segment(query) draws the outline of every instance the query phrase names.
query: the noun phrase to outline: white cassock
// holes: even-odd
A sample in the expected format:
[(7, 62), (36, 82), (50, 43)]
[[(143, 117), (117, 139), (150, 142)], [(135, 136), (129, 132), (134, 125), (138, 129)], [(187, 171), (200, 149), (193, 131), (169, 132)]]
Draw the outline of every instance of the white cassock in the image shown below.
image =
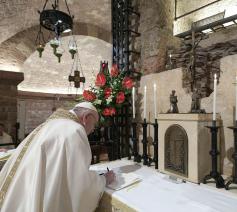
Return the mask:
[[(88, 170), (91, 162), (91, 151), (84, 127), (77, 122), (75, 116), (64, 110), (57, 110), (47, 121), (32, 132), (20, 145), (4, 166), (0, 174), (0, 201), (1, 212), (90, 212), (94, 211), (104, 190), (105, 184), (105, 177), (99, 175), (95, 172)], [(11, 174), (14, 177), (11, 179)]]

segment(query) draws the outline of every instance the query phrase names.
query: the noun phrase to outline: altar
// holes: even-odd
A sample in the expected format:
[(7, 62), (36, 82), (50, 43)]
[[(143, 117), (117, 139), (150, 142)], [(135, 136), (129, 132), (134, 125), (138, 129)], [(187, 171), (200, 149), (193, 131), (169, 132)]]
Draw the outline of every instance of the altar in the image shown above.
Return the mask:
[(133, 162), (125, 159), (119, 160), (90, 166), (92, 170), (104, 170), (108, 167), (113, 170), (125, 173), (133, 172), (141, 177), (142, 181), (117, 191), (106, 188), (96, 212), (108, 212), (112, 211), (129, 212), (133, 211), (146, 212), (155, 212), (159, 211), (164, 212), (219, 212), (236, 212), (237, 204), (237, 195), (227, 192), (229, 191), (221, 190), (203, 184), (199, 185), (191, 182), (174, 181), (169, 178), (168, 175), (160, 173), (156, 170)]
[[(206, 175), (210, 172), (211, 168), (211, 158), (209, 153), (211, 146), (211, 136), (208, 128), (206, 127), (212, 125), (212, 114), (194, 114), (190, 113), (182, 114), (172, 114), (158, 114), (159, 132), (159, 136), (158, 141), (159, 145), (158, 150), (159, 148), (159, 171), (182, 179), (196, 183), (201, 183)], [(221, 127), (221, 120), (219, 114), (217, 114), (217, 125)], [(220, 131), (217, 136), (218, 144), (220, 141)]]

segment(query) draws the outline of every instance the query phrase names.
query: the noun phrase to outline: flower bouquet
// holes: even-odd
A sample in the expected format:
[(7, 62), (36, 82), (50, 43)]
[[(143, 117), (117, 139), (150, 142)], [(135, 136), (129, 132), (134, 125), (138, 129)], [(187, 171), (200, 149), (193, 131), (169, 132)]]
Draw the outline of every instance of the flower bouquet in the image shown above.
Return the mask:
[(83, 95), (84, 100), (92, 102), (97, 109), (101, 117), (101, 122), (103, 122), (105, 118), (113, 116), (117, 114), (118, 108), (121, 108), (128, 100), (129, 95), (131, 94), (131, 90), (133, 86), (133, 80), (129, 77), (125, 75), (125, 73), (119, 70), (117, 64), (113, 64), (110, 73), (108, 67), (108, 63), (102, 63), (101, 66), (100, 72), (96, 75), (95, 86), (87, 90), (84, 90)]

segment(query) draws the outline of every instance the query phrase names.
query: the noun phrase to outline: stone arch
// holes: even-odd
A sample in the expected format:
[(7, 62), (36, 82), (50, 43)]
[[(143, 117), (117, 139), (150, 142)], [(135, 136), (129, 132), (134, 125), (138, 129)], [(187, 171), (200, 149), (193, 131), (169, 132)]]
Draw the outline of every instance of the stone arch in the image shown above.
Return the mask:
[[(109, 43), (97, 38), (91, 36), (79, 35), (75, 35), (74, 38), (77, 42), (78, 46), (79, 58), (78, 63), (73, 60), (68, 50), (68, 44), (72, 37), (73, 36), (66, 36), (61, 39), (62, 44), (60, 48), (63, 53), (60, 64), (58, 61), (58, 58), (53, 54), (53, 50), (49, 43), (47, 43), (44, 50), (41, 59), (37, 51), (33, 52), (27, 59), (22, 66), (21, 70), (24, 74), (24, 80), (18, 87), (19, 90), (24, 91), (38, 92), (51, 93), (69, 94), (82, 93), (83, 89), (87, 89), (91, 84), (94, 84), (95, 76), (98, 72), (100, 67), (100, 60), (107, 60), (111, 65), (112, 55), (112, 45)], [(77, 68), (86, 79), (84, 86), (80, 85), (82, 86), (76, 91), (74, 88), (73, 83), (71, 89), (69, 86), (68, 76), (73, 73)]]
[[(35, 51), (35, 39), (39, 30), (39, 26), (37, 25), (20, 32), (0, 44), (0, 70), (13, 71), (20, 71), (21, 68), (26, 59)], [(75, 22), (74, 25), (74, 35), (83, 35), (95, 37), (105, 41), (111, 43), (111, 33), (108, 31), (98, 26), (91, 24), (79, 22)], [(46, 43), (50, 39), (50, 35), (47, 31), (45, 34)]]

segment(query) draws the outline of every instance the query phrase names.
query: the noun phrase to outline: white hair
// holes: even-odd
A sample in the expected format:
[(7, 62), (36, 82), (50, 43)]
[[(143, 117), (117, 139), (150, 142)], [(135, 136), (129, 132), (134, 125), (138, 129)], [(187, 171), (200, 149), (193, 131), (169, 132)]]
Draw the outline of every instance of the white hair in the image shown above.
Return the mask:
[(81, 107), (74, 107), (71, 111), (76, 114), (79, 118), (81, 118), (85, 115), (86, 115), (90, 114), (94, 116), (97, 121), (98, 121), (99, 117), (98, 113), (95, 111), (87, 108)]

